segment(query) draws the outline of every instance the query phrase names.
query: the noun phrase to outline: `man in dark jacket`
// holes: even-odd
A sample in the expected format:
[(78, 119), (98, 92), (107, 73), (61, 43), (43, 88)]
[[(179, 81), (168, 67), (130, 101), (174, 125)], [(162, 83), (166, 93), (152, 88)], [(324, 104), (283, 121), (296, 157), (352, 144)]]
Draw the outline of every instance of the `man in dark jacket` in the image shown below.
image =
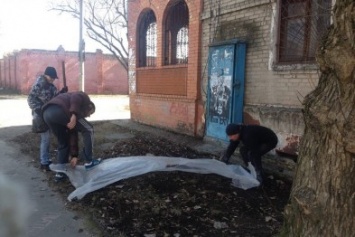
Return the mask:
[(249, 161), (253, 165), (256, 171), (258, 181), (262, 184), (263, 178), (263, 173), (261, 159), (262, 156), (276, 147), (278, 140), (277, 135), (270, 129), (262, 126), (256, 125), (249, 125), (235, 124), (231, 123), (226, 128), (226, 133), (229, 137), (230, 141), (229, 145), (222, 158), (222, 162), (228, 163), (231, 156), (234, 152), (238, 146), (241, 141), (242, 145), (240, 149), (240, 153), (245, 165), (247, 166)]
[[(93, 147), (94, 131), (93, 127), (84, 117), (88, 117), (95, 112), (95, 106), (86, 93), (79, 91), (81, 92), (73, 92), (60, 94), (52, 99), (42, 107), (44, 121), (45, 121), (57, 139), (58, 143), (58, 160), (59, 164), (63, 164), (68, 163), (69, 155), (70, 150), (76, 150), (70, 148), (72, 141), (75, 145), (77, 138), (75, 138), (75, 131), (79, 131), (82, 135), (84, 144), (83, 155), (85, 159), (85, 168), (88, 170), (99, 164), (102, 159), (93, 159)], [(56, 180), (58, 181), (65, 177), (63, 173), (56, 173)], [(77, 158), (79, 154), (70, 154), (73, 157)], [(76, 165), (77, 160), (71, 162), (72, 166)]]

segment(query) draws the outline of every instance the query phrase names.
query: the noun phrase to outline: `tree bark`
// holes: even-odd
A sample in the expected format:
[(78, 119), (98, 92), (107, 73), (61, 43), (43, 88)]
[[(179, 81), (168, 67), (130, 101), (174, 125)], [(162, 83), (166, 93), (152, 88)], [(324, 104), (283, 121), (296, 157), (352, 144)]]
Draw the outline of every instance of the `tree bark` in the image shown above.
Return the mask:
[(327, 35), (321, 43), (317, 53), (317, 58), (320, 68), (321, 74), (319, 82), (315, 90), (305, 97), (304, 106), (305, 131), (301, 143), (298, 164), (291, 192), (289, 203), (285, 209), (285, 223), (281, 236), (337, 236), (341, 237), (348, 236), (354, 236), (355, 230), (355, 28), (355, 5), (354, 0), (337, 0), (334, 9), (333, 23)]

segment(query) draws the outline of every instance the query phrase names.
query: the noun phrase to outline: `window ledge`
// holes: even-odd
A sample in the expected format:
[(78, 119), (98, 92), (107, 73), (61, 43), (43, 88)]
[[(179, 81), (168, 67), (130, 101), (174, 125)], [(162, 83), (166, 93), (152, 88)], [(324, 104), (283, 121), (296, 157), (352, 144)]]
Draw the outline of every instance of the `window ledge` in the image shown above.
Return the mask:
[(176, 64), (162, 65), (163, 68), (187, 68), (188, 66), (187, 62), (186, 64)]
[(319, 68), (319, 67), (316, 63), (302, 64), (288, 64), (284, 63), (286, 64), (276, 64), (272, 65), (272, 70), (275, 71), (282, 71), (299, 70), (318, 70)]

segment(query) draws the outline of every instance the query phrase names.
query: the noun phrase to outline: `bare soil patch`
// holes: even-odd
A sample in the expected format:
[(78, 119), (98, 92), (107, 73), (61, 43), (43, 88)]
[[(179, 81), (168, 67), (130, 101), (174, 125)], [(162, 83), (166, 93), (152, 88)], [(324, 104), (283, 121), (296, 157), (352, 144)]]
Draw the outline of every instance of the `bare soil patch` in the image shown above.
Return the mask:
[[(120, 181), (104, 188), (88, 194), (83, 199), (68, 203), (68, 207), (90, 216), (101, 229), (104, 236), (144, 236), (148, 237), (171, 236), (246, 236), (265, 237), (277, 234), (283, 223), (283, 209), (288, 200), (291, 186), (290, 182), (269, 174), (263, 187), (244, 190), (236, 188), (231, 185), (231, 180), (214, 174), (200, 174), (177, 172), (154, 172)], [(173, 142), (155, 134), (149, 134), (119, 126), (108, 121), (93, 123), (95, 127), (95, 156), (105, 158), (148, 155), (193, 158), (218, 158), (213, 155), (199, 153), (176, 142)], [(28, 132), (12, 140), (20, 144), (22, 151), (33, 158), (30, 162), (39, 168), (38, 156), (39, 148), (39, 135)], [(68, 180), (60, 183), (54, 183), (54, 173), (47, 172), (48, 182), (53, 189), (62, 194), (64, 200), (75, 189)], [(113, 139), (115, 134), (129, 134), (121, 139)], [(53, 150), (56, 146), (56, 142), (53, 138)], [(53, 151), (53, 158), (55, 163), (55, 151)]]

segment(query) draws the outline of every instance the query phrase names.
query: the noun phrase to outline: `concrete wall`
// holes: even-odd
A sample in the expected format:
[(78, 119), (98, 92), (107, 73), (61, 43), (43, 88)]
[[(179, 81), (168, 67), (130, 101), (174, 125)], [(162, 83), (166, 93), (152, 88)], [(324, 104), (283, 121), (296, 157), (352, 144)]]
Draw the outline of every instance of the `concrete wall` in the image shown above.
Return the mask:
[[(67, 85), (70, 91), (74, 91), (81, 90), (79, 79), (79, 67), (78, 52), (66, 52), (63, 48), (59, 47), (57, 51), (53, 51), (29, 49), (24, 49), (18, 52), (13, 53), (0, 60), (0, 87), (4, 87), (17, 90), (23, 94), (27, 94), (38, 76), (42, 74), (47, 66), (52, 66), (56, 68), (59, 80), (55, 80), (55, 84), (59, 89), (63, 87), (62, 61), (65, 61), (65, 66)], [(93, 94), (128, 94), (128, 79), (127, 72), (112, 55), (103, 54), (100, 49), (94, 53), (86, 53), (84, 67), (84, 87), (86, 93)]]

